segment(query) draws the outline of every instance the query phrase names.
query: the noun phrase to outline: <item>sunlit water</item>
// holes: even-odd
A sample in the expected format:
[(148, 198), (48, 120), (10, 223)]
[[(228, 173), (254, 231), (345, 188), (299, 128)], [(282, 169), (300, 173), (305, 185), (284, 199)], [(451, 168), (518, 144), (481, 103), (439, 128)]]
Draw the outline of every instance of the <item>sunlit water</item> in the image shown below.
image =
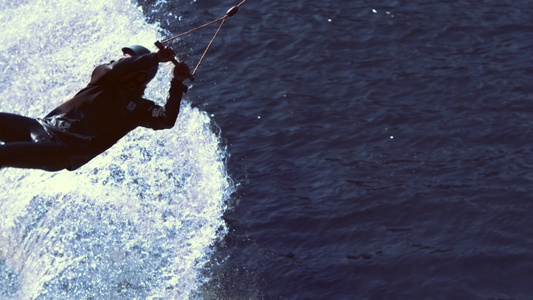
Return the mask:
[[(0, 299), (186, 299), (194, 295), (200, 285), (208, 280), (201, 275), (202, 268), (209, 259), (213, 243), (225, 234), (226, 226), (221, 217), (233, 188), (225, 167), (225, 149), (221, 144), (217, 127), (205, 112), (191, 106), (189, 100), (184, 100), (176, 126), (172, 129), (157, 132), (140, 128), (131, 133), (106, 152), (74, 172), (65, 171), (52, 173), (36, 170), (0, 169)], [(1, 111), (20, 114), (31, 117), (41, 117), (87, 84), (92, 69), (97, 65), (119, 57), (121, 47), (133, 44), (151, 45), (160, 37), (160, 29), (145, 22), (142, 12), (133, 2), (117, 0), (74, 1), (64, 0), (36, 0), (22, 1), (0, 0), (0, 87)], [(170, 66), (165, 66), (147, 90), (146, 97), (162, 104), (166, 99), (170, 77)]]

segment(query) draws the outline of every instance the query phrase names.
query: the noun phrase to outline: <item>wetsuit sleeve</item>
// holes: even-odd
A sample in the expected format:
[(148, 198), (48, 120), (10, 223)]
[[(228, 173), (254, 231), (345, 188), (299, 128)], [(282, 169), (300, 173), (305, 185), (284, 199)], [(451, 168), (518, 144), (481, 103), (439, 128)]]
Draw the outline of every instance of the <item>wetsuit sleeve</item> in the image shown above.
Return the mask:
[(182, 98), (182, 94), (187, 92), (187, 87), (180, 82), (173, 79), (171, 82), (171, 86), (169, 92), (167, 103), (163, 106), (159, 106), (155, 104), (149, 106), (143, 119), (141, 126), (154, 129), (156, 130), (172, 128), (176, 121), (178, 116)]

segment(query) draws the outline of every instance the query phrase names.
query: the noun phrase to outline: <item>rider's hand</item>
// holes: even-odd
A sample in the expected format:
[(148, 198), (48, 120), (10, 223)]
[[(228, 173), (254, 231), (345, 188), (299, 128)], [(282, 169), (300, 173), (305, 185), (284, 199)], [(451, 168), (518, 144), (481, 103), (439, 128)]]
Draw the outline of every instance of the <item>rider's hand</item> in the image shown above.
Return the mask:
[(173, 74), (173, 78), (181, 82), (183, 82), (187, 77), (190, 72), (190, 70), (188, 66), (182, 61), (180, 61), (178, 65), (175, 66)]
[(156, 54), (159, 62), (166, 62), (170, 61), (174, 58), (176, 54), (175, 53), (170, 47), (167, 46), (157, 51)]

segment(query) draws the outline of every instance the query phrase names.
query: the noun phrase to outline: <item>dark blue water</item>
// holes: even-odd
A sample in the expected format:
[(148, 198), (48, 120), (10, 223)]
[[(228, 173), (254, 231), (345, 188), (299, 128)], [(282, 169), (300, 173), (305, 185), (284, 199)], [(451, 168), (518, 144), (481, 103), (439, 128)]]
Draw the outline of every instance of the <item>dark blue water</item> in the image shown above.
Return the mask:
[[(217, 299), (533, 299), (532, 219), (533, 163), (531, 142), (533, 119), (532, 73), (533, 27), (531, 23), (532, 1), (357, 1), (248, 1), (241, 7), (240, 13), (228, 21), (213, 51), (201, 67), (194, 92), (200, 106), (214, 116), (229, 147), (228, 168), (239, 187), (226, 218), (231, 231), (218, 247), (209, 292)], [(181, 12), (195, 25), (199, 17), (209, 19), (225, 9), (218, 1), (199, 1)], [(193, 39), (186, 41), (201, 49), (201, 43)]]
[[(227, 146), (227, 169), (236, 186), (224, 216), (229, 231), (218, 241), (201, 276), (209, 281), (192, 293), (199, 299), (533, 299), (533, 228), (532, 213), (533, 165), (531, 141), (533, 122), (532, 53), (533, 47), (532, 2), (528, 1), (380, 1), (270, 1), (246, 0), (237, 15), (227, 20), (200, 68), (187, 98), (219, 126), (223, 146)], [(219, 17), (240, 1), (184, 0), (154, 1), (139, 1), (147, 21), (161, 27), (163, 36), (172, 36)], [(179, 39), (172, 47), (193, 67), (217, 28), (213, 25)], [(1, 295), (16, 295), (18, 283), (15, 273), (1, 267), (0, 274), (10, 287), (0, 288)], [(141, 298), (152, 291), (152, 286), (139, 283), (130, 288), (119, 279), (123, 293)], [(160, 275), (156, 267), (147, 271), (130, 267), (146, 277)], [(91, 286), (84, 291), (99, 300), (107, 297)], [(195, 267), (185, 269), (192, 276), (175, 276), (180, 280), (194, 280)], [(188, 255), (188, 239), (177, 239), (186, 250), (176, 256)], [(110, 291), (117, 287), (103, 284)]]

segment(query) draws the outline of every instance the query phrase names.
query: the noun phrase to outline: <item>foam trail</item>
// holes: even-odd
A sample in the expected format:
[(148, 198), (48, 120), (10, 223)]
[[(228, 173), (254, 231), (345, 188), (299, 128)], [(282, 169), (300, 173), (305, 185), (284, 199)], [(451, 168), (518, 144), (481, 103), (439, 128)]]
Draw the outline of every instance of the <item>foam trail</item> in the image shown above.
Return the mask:
[[(75, 172), (64, 171), (53, 173), (36, 170), (0, 169), (0, 299), (188, 299), (205, 279), (200, 274), (201, 267), (208, 261), (212, 243), (225, 232), (225, 224), (221, 217), (233, 188), (223, 162), (226, 155), (212, 122), (205, 112), (184, 104), (175, 129), (157, 132), (138, 128), (106, 152)], [(152, 45), (159, 37), (158, 28), (145, 22), (141, 11), (132, 2), (116, 0), (30, 0), (22, 1), (0, 0), (0, 95), (1, 111), (36, 117), (42, 116), (87, 84), (89, 76), (94, 66), (118, 57), (122, 46), (134, 44)], [(163, 69), (151, 84), (146, 96), (161, 103), (165, 101), (169, 83), (169, 69)]]

